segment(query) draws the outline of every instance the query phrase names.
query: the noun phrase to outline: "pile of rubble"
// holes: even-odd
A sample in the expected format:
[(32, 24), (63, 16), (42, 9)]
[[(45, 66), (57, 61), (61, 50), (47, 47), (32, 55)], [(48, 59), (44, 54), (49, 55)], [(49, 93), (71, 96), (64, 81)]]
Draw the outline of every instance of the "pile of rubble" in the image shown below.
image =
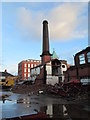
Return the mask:
[(30, 83), (26, 82), (22, 84), (18, 84), (13, 87), (12, 90), (13, 92), (21, 94), (28, 94), (29, 95), (34, 94), (39, 92), (37, 91), (44, 90), (45, 89), (45, 85), (43, 84), (39, 81), (38, 82), (32, 83)]
[(89, 89), (88, 90), (89, 87), (88, 86), (84, 86), (80, 83), (68, 83), (64, 84), (66, 83), (62, 84), (63, 83), (59, 84), (55, 84), (54, 86), (50, 85), (48, 85), (47, 89), (47, 93), (52, 93), (50, 94), (58, 95), (59, 96), (67, 99), (68, 98), (75, 98), (73, 99), (78, 98), (80, 97), (80, 98), (84, 96), (87, 97), (88, 97)]
[(69, 83), (61, 83), (53, 85), (46, 85), (41, 83), (43, 82), (38, 81), (32, 84), (30, 83), (29, 85), (28, 82), (26, 82), (23, 84), (19, 84), (13, 87), (12, 90), (13, 92), (21, 94), (27, 94), (29, 95), (41, 93), (43, 92), (45, 94), (51, 94), (53, 95), (62, 97), (67, 99), (68, 101), (69, 97), (71, 100), (71, 98), (76, 99), (88, 98), (88, 94), (90, 93), (89, 90), (90, 92), (90, 85), (88, 86), (84, 86), (80, 83), (73, 83), (75, 82)]

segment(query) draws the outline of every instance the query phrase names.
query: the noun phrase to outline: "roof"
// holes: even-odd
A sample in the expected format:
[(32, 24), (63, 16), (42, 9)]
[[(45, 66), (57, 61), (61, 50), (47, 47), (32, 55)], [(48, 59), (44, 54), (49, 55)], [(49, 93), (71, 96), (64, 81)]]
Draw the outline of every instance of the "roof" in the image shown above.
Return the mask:
[(59, 59), (59, 58), (56, 53), (55, 50), (56, 49), (53, 49), (53, 53), (51, 58), (54, 59)]
[(67, 65), (67, 61), (65, 60), (60, 60), (60, 62)]
[(41, 62), (41, 60), (32, 59), (28, 59), (26, 60), (22, 60), (22, 61), (18, 63), (18, 65), (24, 62), (28, 62), (26, 63), (31, 62)]
[(0, 72), (0, 76), (6, 76), (4, 77), (9, 76), (13, 77), (15, 76), (7, 72)]
[(75, 54), (75, 56), (78, 55), (83, 54), (86, 50), (86, 52), (90, 52), (90, 46), (88, 47), (85, 49), (84, 49), (81, 51)]

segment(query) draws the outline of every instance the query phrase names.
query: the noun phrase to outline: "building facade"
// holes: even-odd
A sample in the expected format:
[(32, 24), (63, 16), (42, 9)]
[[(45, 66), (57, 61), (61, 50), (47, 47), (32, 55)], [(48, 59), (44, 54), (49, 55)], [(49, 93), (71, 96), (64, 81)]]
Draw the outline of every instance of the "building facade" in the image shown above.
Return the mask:
[(37, 65), (41, 64), (41, 61), (40, 60), (36, 60), (28, 59), (30, 60), (25, 60), (21, 61), (18, 65), (18, 74), (19, 80), (28, 80), (30, 77), (30, 69), (37, 66)]
[(74, 58), (75, 64), (76, 65), (72, 66), (68, 69), (67, 70), (65, 74), (65, 78), (66, 82), (71, 80), (74, 79), (78, 79), (82, 82), (85, 83), (86, 82), (90, 82), (90, 47), (87, 47), (87, 48), (77, 53)]
[(65, 77), (65, 72), (67, 69), (67, 62), (65, 60), (51, 59), (51, 60), (47, 62), (43, 65), (42, 64), (33, 68), (31, 68), (31, 74), (30, 79), (34, 81), (37, 80), (43, 80), (43, 83), (48, 84), (52, 84), (53, 85), (57, 83), (64, 82), (65, 78), (64, 75)]

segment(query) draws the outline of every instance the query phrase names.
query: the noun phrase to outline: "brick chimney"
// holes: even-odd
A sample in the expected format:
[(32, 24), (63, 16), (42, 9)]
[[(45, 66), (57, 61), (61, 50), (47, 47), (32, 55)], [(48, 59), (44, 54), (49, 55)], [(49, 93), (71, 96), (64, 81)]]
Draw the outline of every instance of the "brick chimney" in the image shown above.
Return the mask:
[(43, 22), (43, 46), (42, 55), (40, 55), (41, 57), (42, 64), (44, 64), (49, 61), (51, 60), (51, 55), (53, 54), (50, 54), (49, 49), (49, 41), (48, 28), (48, 23), (45, 19)]

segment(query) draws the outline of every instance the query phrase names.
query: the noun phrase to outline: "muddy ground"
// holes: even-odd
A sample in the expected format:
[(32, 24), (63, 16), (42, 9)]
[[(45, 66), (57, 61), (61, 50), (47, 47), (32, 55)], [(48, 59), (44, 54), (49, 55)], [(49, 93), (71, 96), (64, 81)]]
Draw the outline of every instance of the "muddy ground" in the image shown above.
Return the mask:
[[(87, 120), (89, 118), (90, 108), (90, 96), (89, 98), (88, 93), (80, 94), (82, 95), (76, 95), (78, 96), (68, 98), (62, 97), (58, 95), (52, 94), (47, 92), (47, 86), (45, 85), (38, 84), (28, 85), (22, 84), (24, 85), (17, 85), (10, 89), (11, 92), (10, 93), (6, 92), (2, 93), (5, 95), (1, 96), (5, 99), (1, 102), (2, 104), (2, 117), (5, 118), (11, 118), (15, 116), (18, 116), (31, 114), (39, 112), (43, 112), (50, 115), (50, 116), (54, 118), (57, 117), (61, 119), (62, 118), (66, 118), (72, 120), (74, 120), (71, 118), (76, 118), (83, 119)], [(44, 92), (40, 94), (39, 91), (44, 91)]]

